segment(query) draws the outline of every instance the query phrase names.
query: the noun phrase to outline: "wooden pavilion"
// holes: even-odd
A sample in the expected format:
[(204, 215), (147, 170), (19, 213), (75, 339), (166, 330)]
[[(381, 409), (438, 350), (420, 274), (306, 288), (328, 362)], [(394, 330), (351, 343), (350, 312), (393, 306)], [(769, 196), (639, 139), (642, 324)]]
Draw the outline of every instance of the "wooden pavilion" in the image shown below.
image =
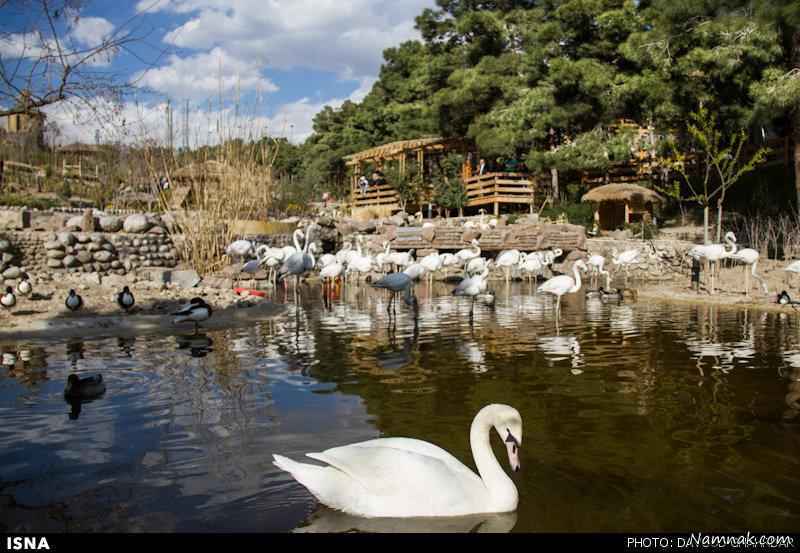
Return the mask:
[(370, 183), (366, 191), (362, 191), (359, 182), (362, 177), (369, 177), (367, 167), (372, 166), (374, 170), (381, 170), (387, 162), (398, 162), (400, 175), (405, 174), (410, 163), (414, 163), (422, 178), (422, 188), (419, 200), (430, 202), (432, 198), (432, 184), (428, 181), (431, 160), (450, 152), (469, 154), (462, 168), (462, 181), (467, 197), (466, 207), (493, 205), (495, 215), (499, 214), (499, 207), (502, 203), (533, 205), (534, 186), (527, 173), (495, 172), (476, 174), (471, 164), (478, 160), (474, 146), (465, 140), (436, 137), (424, 137), (416, 139), (393, 142), (365, 150), (345, 157), (345, 164), (352, 169), (351, 184), (351, 202), (354, 216), (371, 212), (376, 215), (387, 215), (400, 209), (399, 193), (387, 182)]

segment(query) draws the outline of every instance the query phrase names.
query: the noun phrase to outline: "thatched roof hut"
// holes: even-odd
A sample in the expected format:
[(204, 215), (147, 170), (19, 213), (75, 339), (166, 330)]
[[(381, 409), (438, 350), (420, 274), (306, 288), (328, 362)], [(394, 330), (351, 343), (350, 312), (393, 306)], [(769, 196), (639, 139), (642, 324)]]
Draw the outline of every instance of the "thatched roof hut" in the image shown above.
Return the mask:
[(582, 202), (593, 202), (597, 203), (607, 201), (614, 201), (636, 203), (654, 203), (663, 204), (665, 200), (662, 196), (650, 189), (638, 185), (626, 183), (619, 183), (600, 186), (594, 188), (582, 196)]
[(611, 230), (630, 223), (650, 219), (653, 215), (654, 205), (662, 205), (666, 200), (655, 191), (638, 185), (626, 183), (604, 185), (594, 188), (582, 196), (582, 201), (596, 203), (595, 220), (600, 230)]

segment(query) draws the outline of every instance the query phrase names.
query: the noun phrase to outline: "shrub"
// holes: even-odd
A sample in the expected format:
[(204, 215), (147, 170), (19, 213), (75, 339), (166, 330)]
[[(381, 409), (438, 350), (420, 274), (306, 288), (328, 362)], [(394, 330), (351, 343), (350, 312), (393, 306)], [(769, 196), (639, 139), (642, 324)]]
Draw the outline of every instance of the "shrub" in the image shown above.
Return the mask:
[(566, 215), (567, 220), (572, 224), (580, 225), (584, 226), (587, 230), (591, 230), (594, 223), (594, 210), (591, 204), (587, 203), (576, 203), (572, 204), (564, 204), (554, 207), (548, 207), (541, 211), (541, 216), (553, 219), (558, 219), (562, 214)]

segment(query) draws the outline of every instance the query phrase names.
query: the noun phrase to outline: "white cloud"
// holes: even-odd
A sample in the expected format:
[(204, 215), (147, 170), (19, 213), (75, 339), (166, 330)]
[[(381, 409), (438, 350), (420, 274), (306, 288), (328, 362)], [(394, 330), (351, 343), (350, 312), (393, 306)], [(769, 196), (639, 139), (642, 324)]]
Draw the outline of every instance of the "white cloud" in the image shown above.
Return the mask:
[(137, 74), (134, 79), (139, 85), (150, 88), (174, 98), (187, 98), (200, 101), (217, 96), (221, 87), (224, 96), (228, 97), (239, 88), (244, 93), (249, 91), (273, 92), (279, 90), (276, 85), (262, 75), (262, 65), (256, 60), (246, 60), (232, 56), (223, 49), (218, 47), (206, 52), (183, 58), (176, 55), (170, 56), (166, 65)]
[(95, 47), (99, 45), (113, 33), (114, 29), (114, 25), (109, 21), (100, 17), (85, 17), (79, 19), (71, 31), (71, 35), (80, 43), (88, 47)]
[[(263, 60), (271, 66), (283, 69), (299, 67), (335, 72), (340, 75), (352, 75), (358, 78), (376, 76), (383, 49), (419, 36), (413, 27), (413, 18), (425, 7), (434, 6), (434, 0), (408, 0), (401, 2), (385, 0), (175, 0), (158, 4), (156, 9), (191, 14), (188, 21), (165, 36), (165, 42), (180, 47), (199, 49), (209, 49), (222, 44), (233, 56)], [(142, 0), (141, 7), (149, 0)]]

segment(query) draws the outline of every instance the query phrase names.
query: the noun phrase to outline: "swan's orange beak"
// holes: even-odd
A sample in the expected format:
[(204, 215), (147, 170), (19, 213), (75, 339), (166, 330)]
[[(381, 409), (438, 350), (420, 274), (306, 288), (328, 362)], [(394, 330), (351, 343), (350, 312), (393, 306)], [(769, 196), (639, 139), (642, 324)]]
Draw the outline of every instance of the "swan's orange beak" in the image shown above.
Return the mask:
[(510, 432), (505, 440), (505, 444), (507, 448), (510, 466), (514, 472), (518, 472), (521, 468), (521, 464), (519, 458), (519, 446), (517, 441)]

